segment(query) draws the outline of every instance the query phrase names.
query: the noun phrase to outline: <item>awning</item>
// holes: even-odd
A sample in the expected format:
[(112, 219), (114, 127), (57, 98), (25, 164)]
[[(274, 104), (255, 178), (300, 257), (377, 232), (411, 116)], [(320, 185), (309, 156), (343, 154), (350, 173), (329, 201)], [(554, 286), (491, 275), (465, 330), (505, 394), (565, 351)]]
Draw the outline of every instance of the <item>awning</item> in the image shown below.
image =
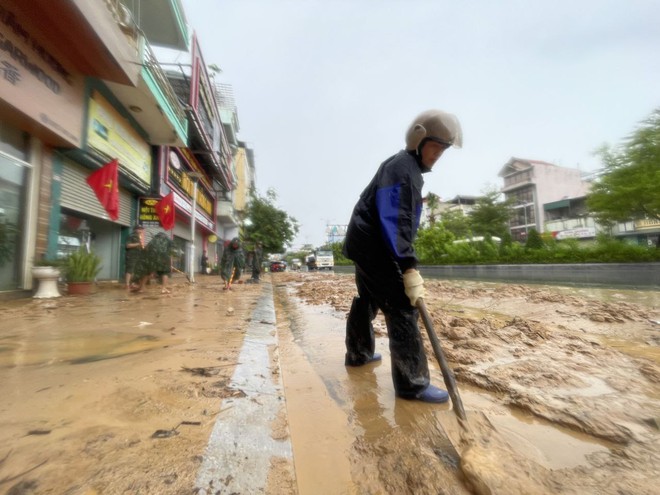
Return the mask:
[(570, 200), (568, 199), (565, 199), (561, 200), (544, 204), (544, 210), (546, 211), (563, 208), (568, 208), (570, 205)]

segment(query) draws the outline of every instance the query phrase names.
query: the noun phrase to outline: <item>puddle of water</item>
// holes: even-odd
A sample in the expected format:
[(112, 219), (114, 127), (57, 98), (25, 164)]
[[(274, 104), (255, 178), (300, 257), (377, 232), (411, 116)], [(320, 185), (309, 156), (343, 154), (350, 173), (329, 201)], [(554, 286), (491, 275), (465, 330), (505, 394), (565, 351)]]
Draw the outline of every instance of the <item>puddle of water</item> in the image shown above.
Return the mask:
[(483, 411), (496, 429), (517, 452), (532, 459), (539, 464), (549, 469), (570, 468), (585, 464), (588, 456), (597, 452), (604, 452), (615, 446), (603, 440), (592, 437), (549, 422), (519, 409), (511, 408), (497, 404), (490, 394), (485, 393), (480, 389), (467, 385), (461, 385), (461, 396), (468, 410)]
[[(307, 353), (316, 347), (310, 341), (314, 334), (304, 332), (304, 323), (300, 317), (291, 317), (289, 329), (280, 328), (280, 364), (286, 397), (287, 413), (299, 493), (316, 493), (322, 480), (324, 493), (357, 493), (351, 479), (351, 469), (347, 454), (353, 439), (346, 430), (347, 418), (337, 403), (336, 394), (332, 394), (332, 387), (327, 390), (322, 378), (310, 363)], [(288, 330), (292, 333), (292, 340), (282, 337)]]
[(638, 342), (629, 340), (625, 340), (614, 337), (604, 336), (599, 336), (599, 340), (605, 345), (615, 349), (628, 355), (633, 357), (649, 359), (657, 364), (660, 364), (660, 348), (656, 346), (651, 346), (644, 342)]
[(524, 414), (512, 412), (511, 415), (496, 416), (490, 419), (500, 433), (509, 441), (516, 451), (527, 456), (548, 469), (572, 468), (585, 464), (588, 456), (597, 452), (608, 452), (609, 446), (604, 442), (600, 442), (586, 435), (578, 433)]
[[(627, 289), (595, 287), (576, 287), (561, 285), (554, 285), (526, 283), (524, 285), (534, 287), (543, 290), (549, 290), (561, 293), (568, 296), (578, 296), (605, 302), (622, 302), (638, 304), (652, 309), (656, 309), (660, 308), (660, 291), (653, 289)], [(494, 282), (486, 282), (470, 281), (452, 280), (451, 283), (461, 287), (467, 288), (490, 289), (494, 291), (503, 286), (517, 284), (505, 284)]]
[(566, 288), (562, 287), (561, 290), (574, 294), (591, 298), (604, 302), (622, 302), (633, 303), (657, 309), (660, 308), (660, 291), (651, 289), (647, 290), (627, 290), (617, 289), (595, 288)]
[(23, 336), (19, 335), (5, 336), (0, 352), (0, 367), (32, 366), (65, 362), (77, 364), (115, 358), (126, 355), (164, 347), (176, 341), (172, 340), (166, 341), (152, 335), (137, 335), (129, 333), (106, 331), (76, 332), (75, 333), (61, 332), (41, 333), (38, 339), (31, 336)]
[[(395, 398), (389, 361), (385, 361), (357, 368), (344, 367), (344, 316), (327, 307), (303, 306), (287, 308), (292, 340), (286, 343), (280, 330), (280, 358), (299, 493), (414, 493), (412, 488), (402, 491), (396, 483), (405, 478), (405, 472), (418, 472), (422, 461), (428, 468), (429, 456), (435, 466), (444, 464), (446, 472), (435, 472), (430, 476), (445, 477), (445, 486), (453, 493), (462, 493), (462, 483), (457, 475), (459, 459), (455, 451), (438, 426), (434, 412), (449, 410), (450, 405), (430, 405)], [(388, 355), (387, 340), (378, 339), (376, 351)]]

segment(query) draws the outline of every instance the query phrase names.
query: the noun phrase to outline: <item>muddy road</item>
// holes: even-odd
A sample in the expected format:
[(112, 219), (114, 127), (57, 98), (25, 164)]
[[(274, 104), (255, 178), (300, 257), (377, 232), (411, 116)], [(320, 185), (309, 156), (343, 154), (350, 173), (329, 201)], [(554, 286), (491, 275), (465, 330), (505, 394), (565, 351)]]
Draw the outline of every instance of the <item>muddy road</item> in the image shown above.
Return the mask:
[[(218, 277), (200, 277), (194, 287), (175, 277), (171, 295), (161, 295), (158, 287), (148, 287), (144, 294), (129, 294), (115, 286), (103, 286), (91, 297), (0, 302), (0, 494), (158, 494), (255, 493), (292, 494), (471, 493), (460, 458), (445, 430), (455, 424), (451, 405), (430, 405), (395, 399), (391, 382), (386, 333), (382, 317), (377, 318), (377, 350), (385, 357), (381, 363), (350, 370), (343, 366), (344, 319), (355, 291), (351, 276), (326, 273), (267, 273), (261, 285), (236, 284), (233, 291), (222, 291)], [(485, 451), (470, 459), (487, 475), (495, 493), (656, 494), (660, 473), (658, 426), (660, 419), (660, 294), (653, 292), (555, 288), (523, 285), (427, 281), (427, 305), (456, 376), (467, 415), (484, 414), (496, 432)], [(265, 414), (262, 422), (274, 444), (289, 446), (293, 456), (271, 455), (262, 485), (238, 486), (239, 473), (216, 474), (209, 480), (204, 473), (212, 433), (247, 401)], [(258, 324), (275, 340), (265, 343), (268, 371), (247, 367), (273, 390), (269, 407), (263, 393), (241, 385), (235, 375), (246, 372), (245, 344), (261, 345), (250, 332)], [(260, 447), (241, 446), (233, 440), (235, 469), (249, 470)], [(272, 321), (255, 311), (269, 298), (275, 312)], [(429, 344), (428, 351), (434, 383), (443, 384)]]
[[(660, 447), (657, 427), (660, 421), (660, 342), (659, 293), (462, 282), (454, 283), (427, 281), (427, 304), (445, 352), (455, 371), (465, 409), (486, 416), (496, 434), (489, 437), (489, 431), (479, 432), (480, 422), (475, 423), (477, 436), (484, 435), (487, 448), (471, 460), (498, 493), (572, 493), (655, 494), (660, 476)], [(395, 400), (389, 375), (388, 349), (384, 322), (380, 316), (375, 324), (379, 337), (376, 350), (384, 355), (383, 364), (358, 369), (336, 371), (343, 354), (343, 324), (355, 290), (350, 276), (301, 273), (276, 276), (276, 295), (285, 292), (304, 303), (300, 324), (294, 316), (291, 327), (304, 327), (297, 339), (335, 400), (343, 409), (354, 434), (347, 451), (355, 493), (464, 493), (466, 481), (457, 457), (447, 445), (443, 427), (455, 435), (453, 414), (446, 408)], [(434, 382), (443, 385), (429, 342), (425, 343), (430, 363), (435, 366)], [(325, 313), (326, 323), (319, 323), (319, 313)], [(294, 456), (297, 446), (292, 425)], [(310, 315), (309, 306), (318, 308)]]

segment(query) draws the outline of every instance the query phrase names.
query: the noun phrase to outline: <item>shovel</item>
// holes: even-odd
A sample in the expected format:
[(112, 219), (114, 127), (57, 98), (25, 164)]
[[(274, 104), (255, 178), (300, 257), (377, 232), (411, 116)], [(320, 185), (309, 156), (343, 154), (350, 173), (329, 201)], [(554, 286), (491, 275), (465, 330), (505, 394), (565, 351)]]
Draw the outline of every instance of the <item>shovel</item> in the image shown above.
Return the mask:
[(178, 269), (172, 265), (171, 267), (172, 271), (177, 272), (177, 273), (185, 275), (188, 281), (188, 282), (192, 282), (191, 281), (189, 274), (186, 273)]
[(467, 417), (458, 390), (453, 373), (448, 364), (439, 340), (436, 334), (429, 314), (427, 310), (423, 298), (418, 298), (416, 305), (421, 315), (423, 322), (428, 334), (435, 355), (441, 369), (444, 381), (453, 404), (453, 410), (459, 420), (459, 422), (464, 429), (467, 429)]
[[(471, 412), (471, 422), (468, 428), (467, 416), (462, 403), (453, 373), (448, 364), (423, 299), (419, 298), (416, 303), (442, 372), (444, 381), (453, 404), (453, 410), (458, 419), (460, 427), (457, 432), (454, 424), (443, 423), (443, 428), (450, 442), (461, 458), (460, 466), (471, 490), (478, 495), (494, 495), (514, 493), (539, 494), (547, 494), (548, 487), (543, 484), (550, 476), (546, 469), (514, 452), (508, 444), (496, 431), (493, 425), (482, 412)], [(512, 471), (513, 466), (519, 468)]]

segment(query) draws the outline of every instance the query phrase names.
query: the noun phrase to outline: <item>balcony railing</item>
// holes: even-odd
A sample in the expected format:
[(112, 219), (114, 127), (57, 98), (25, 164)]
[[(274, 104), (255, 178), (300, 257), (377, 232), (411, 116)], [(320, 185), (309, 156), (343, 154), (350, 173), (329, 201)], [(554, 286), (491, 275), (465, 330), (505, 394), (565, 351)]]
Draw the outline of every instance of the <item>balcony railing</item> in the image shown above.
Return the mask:
[(650, 219), (641, 219), (634, 221), (634, 226), (636, 230), (656, 229), (660, 228), (660, 220)]
[(177, 124), (180, 128), (185, 129), (187, 120), (185, 112), (169, 81), (149, 45), (145, 39), (144, 48), (144, 53), (143, 58), (145, 67), (162, 92), (162, 94), (177, 121)]
[(546, 221), (545, 224), (545, 231), (558, 231), (591, 227), (595, 228), (596, 226), (594, 219), (590, 217), (585, 217), (583, 218), (561, 219)]

